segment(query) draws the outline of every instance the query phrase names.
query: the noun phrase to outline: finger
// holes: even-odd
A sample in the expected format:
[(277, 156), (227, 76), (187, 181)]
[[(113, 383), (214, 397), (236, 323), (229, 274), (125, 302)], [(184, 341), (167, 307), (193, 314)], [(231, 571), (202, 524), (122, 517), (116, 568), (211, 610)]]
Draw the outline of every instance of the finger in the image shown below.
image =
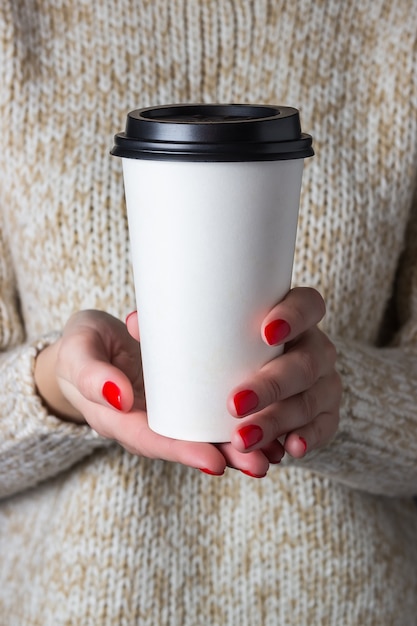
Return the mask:
[(233, 433), (232, 442), (235, 447), (242, 452), (246, 450), (264, 449), (269, 443), (293, 431), (297, 433), (322, 413), (337, 415), (339, 407), (341, 392), (340, 378), (335, 371), (332, 375), (319, 379), (316, 384), (304, 392), (291, 397), (280, 403), (269, 406), (265, 410), (244, 419), (238, 429)]
[(272, 309), (263, 321), (261, 332), (264, 341), (269, 345), (278, 345), (292, 340), (314, 326), (321, 321), (325, 314), (325, 304), (323, 299), (319, 292), (312, 288), (303, 287), (299, 287), (291, 290), (284, 299)]
[(140, 340), (138, 320), (138, 316), (137, 311), (133, 311), (127, 315), (125, 322), (129, 333), (136, 341)]
[(261, 478), (266, 476), (269, 468), (269, 459), (263, 450), (255, 450), (251, 453), (245, 454), (238, 450), (229, 443), (223, 444), (216, 444), (218, 448), (222, 453), (228, 466), (244, 473), (254, 478)]
[(315, 328), (309, 332), (304, 334), (294, 347), (290, 347), (287, 352), (266, 364), (258, 373), (238, 387), (234, 389), (228, 398), (227, 404), (229, 412), (236, 417), (241, 417), (258, 412), (267, 407), (306, 390), (312, 386), (321, 378), (332, 372), (336, 361), (336, 351), (334, 345), (320, 329)]
[(226, 462), (222, 453), (213, 445), (208, 443), (190, 442), (167, 438), (156, 433), (149, 428), (146, 413), (142, 411), (133, 411), (129, 413), (118, 413), (105, 409), (91, 419), (93, 428), (103, 436), (116, 441), (132, 454), (144, 456), (148, 458), (176, 462), (201, 470), (213, 475), (222, 475), (226, 467)]
[(109, 406), (120, 411), (127, 411), (131, 409), (134, 399), (132, 385), (128, 377), (118, 368), (110, 362), (108, 354), (98, 334), (90, 333), (80, 333), (70, 338), (62, 345), (57, 357), (57, 377), (59, 385), (67, 399), (78, 409), (83, 398), (91, 402), (105, 406)]
[(275, 440), (263, 447), (262, 446), (262, 451), (268, 460), (270, 464), (279, 464), (283, 458), (285, 454), (285, 449), (279, 440)]
[(331, 441), (336, 433), (339, 422), (339, 412), (337, 410), (333, 412), (325, 412), (318, 415), (315, 419), (305, 426), (287, 435), (284, 446), (286, 451), (295, 458), (301, 458), (310, 451), (316, 448), (324, 446)]

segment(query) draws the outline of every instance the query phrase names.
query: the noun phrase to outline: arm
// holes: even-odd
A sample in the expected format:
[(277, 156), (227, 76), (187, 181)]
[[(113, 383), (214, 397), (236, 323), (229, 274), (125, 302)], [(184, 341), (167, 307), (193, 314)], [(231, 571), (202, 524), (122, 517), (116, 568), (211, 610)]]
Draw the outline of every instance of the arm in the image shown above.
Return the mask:
[(38, 354), (57, 339), (57, 332), (45, 337), (25, 344), (24, 329), (20, 316), (11, 261), (0, 223), (0, 498), (28, 488), (66, 469), (104, 444), (103, 440), (87, 427), (62, 421), (48, 411), (37, 392), (34, 380), (35, 361)]
[(338, 367), (343, 383), (343, 397), (339, 429), (336, 437), (328, 447), (315, 451), (302, 462), (311, 469), (328, 475), (339, 481), (357, 489), (388, 496), (411, 496), (417, 494), (417, 354), (413, 349), (397, 348), (380, 349), (338, 340), (336, 344), (338, 352)]
[(303, 464), (311, 469), (328, 475), (355, 488), (389, 496), (411, 496), (417, 494), (417, 245), (417, 205), (408, 225), (404, 252), (400, 263), (394, 295), (394, 303), (398, 332), (388, 347), (381, 348), (354, 343), (340, 338), (335, 341), (338, 353), (338, 367), (343, 383), (343, 397), (339, 429), (336, 438), (328, 447), (315, 451), (303, 460)]
[[(238, 429), (232, 441), (238, 450), (266, 450), (275, 437), (282, 441), (287, 453), (282, 464), (297, 465), (328, 476), (355, 489), (383, 495), (411, 497), (417, 494), (417, 245), (417, 205), (407, 228), (407, 239), (399, 268), (394, 297), (397, 336), (387, 347), (367, 345), (338, 337), (332, 342), (313, 325), (320, 320), (316, 299), (312, 291), (296, 289), (269, 314), (264, 324), (274, 319), (285, 325), (287, 336), (279, 339), (277, 344), (287, 342), (284, 354), (268, 364), (252, 379), (245, 382), (240, 388), (253, 405), (243, 410), (244, 438), (249, 440), (242, 443)], [(337, 354), (337, 376), (332, 368), (334, 347)], [(233, 394), (230, 399), (231, 412), (238, 417), (241, 413), (233, 408)], [(341, 381), (342, 385), (342, 399), (339, 412)], [(304, 317), (304, 325), (298, 323)], [(391, 336), (394, 329), (391, 322)]]

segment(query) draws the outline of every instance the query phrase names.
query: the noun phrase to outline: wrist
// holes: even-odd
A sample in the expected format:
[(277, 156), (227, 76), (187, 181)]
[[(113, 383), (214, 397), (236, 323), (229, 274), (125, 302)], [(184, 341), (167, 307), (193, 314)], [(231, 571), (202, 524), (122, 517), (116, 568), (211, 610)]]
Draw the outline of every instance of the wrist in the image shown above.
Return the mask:
[(53, 414), (61, 419), (78, 423), (85, 423), (85, 420), (81, 414), (66, 398), (63, 394), (57, 379), (56, 372), (57, 358), (61, 341), (59, 338), (57, 341), (44, 348), (38, 355), (35, 362), (34, 379), (37, 391), (47, 409)]

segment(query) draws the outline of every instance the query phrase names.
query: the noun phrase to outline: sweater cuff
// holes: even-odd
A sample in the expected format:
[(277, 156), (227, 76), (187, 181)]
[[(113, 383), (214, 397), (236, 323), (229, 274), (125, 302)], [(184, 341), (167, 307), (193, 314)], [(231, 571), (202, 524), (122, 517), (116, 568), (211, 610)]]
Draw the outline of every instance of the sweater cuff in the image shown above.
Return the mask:
[(417, 427), (417, 414), (415, 408), (415, 399), (417, 395), (417, 373), (413, 373), (417, 366), (416, 356), (396, 348), (379, 348), (336, 339), (335, 343), (338, 353), (338, 370), (342, 378), (343, 390), (339, 427), (335, 437), (328, 445), (313, 451), (300, 460), (285, 458), (285, 464), (302, 466), (359, 490), (387, 496), (411, 496), (417, 494), (417, 441), (415, 434)]
[(1, 409), (0, 432), (0, 497), (4, 497), (33, 486), (67, 469), (99, 448), (111, 445), (111, 441), (100, 436), (87, 425), (67, 422), (49, 413), (37, 392), (34, 380), (35, 361), (39, 352), (59, 338), (59, 333), (53, 333), (19, 347), (4, 355), (0, 362), (0, 405)]

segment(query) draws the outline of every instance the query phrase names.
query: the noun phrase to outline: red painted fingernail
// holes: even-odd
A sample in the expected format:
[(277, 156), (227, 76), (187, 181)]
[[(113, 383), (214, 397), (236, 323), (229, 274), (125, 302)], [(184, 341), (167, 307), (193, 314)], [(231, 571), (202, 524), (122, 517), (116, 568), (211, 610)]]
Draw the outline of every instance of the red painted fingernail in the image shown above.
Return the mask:
[(266, 473), (260, 475), (256, 474), (255, 474), (247, 470), (239, 470), (243, 473), (251, 477), (261, 479), (259, 478), (263, 478), (268, 474)]
[(216, 476), (223, 476), (224, 474), (224, 470), (221, 472), (215, 472), (209, 469), (205, 468), (198, 468), (200, 471), (209, 475)]
[(102, 394), (106, 401), (113, 407), (118, 410), (122, 410), (121, 397), (121, 392), (119, 388), (116, 384), (111, 381), (108, 381), (104, 383), (102, 390)]
[(244, 415), (253, 410), (258, 406), (259, 399), (256, 393), (251, 390), (244, 390), (239, 392), (234, 396), (233, 401), (235, 406), (236, 412), (239, 417)]
[(263, 437), (263, 433), (262, 428), (256, 425), (247, 425), (238, 430), (238, 434), (239, 434), (243, 442), (245, 449), (247, 449), (255, 445), (261, 441)]
[(280, 343), (289, 335), (291, 330), (289, 324), (284, 320), (274, 320), (267, 325), (264, 330), (264, 334), (267, 342), (270, 345), (276, 345)]
[(302, 437), (299, 437), (299, 441), (300, 441), (303, 447), (303, 454), (305, 454), (307, 450), (307, 444), (306, 440)]

